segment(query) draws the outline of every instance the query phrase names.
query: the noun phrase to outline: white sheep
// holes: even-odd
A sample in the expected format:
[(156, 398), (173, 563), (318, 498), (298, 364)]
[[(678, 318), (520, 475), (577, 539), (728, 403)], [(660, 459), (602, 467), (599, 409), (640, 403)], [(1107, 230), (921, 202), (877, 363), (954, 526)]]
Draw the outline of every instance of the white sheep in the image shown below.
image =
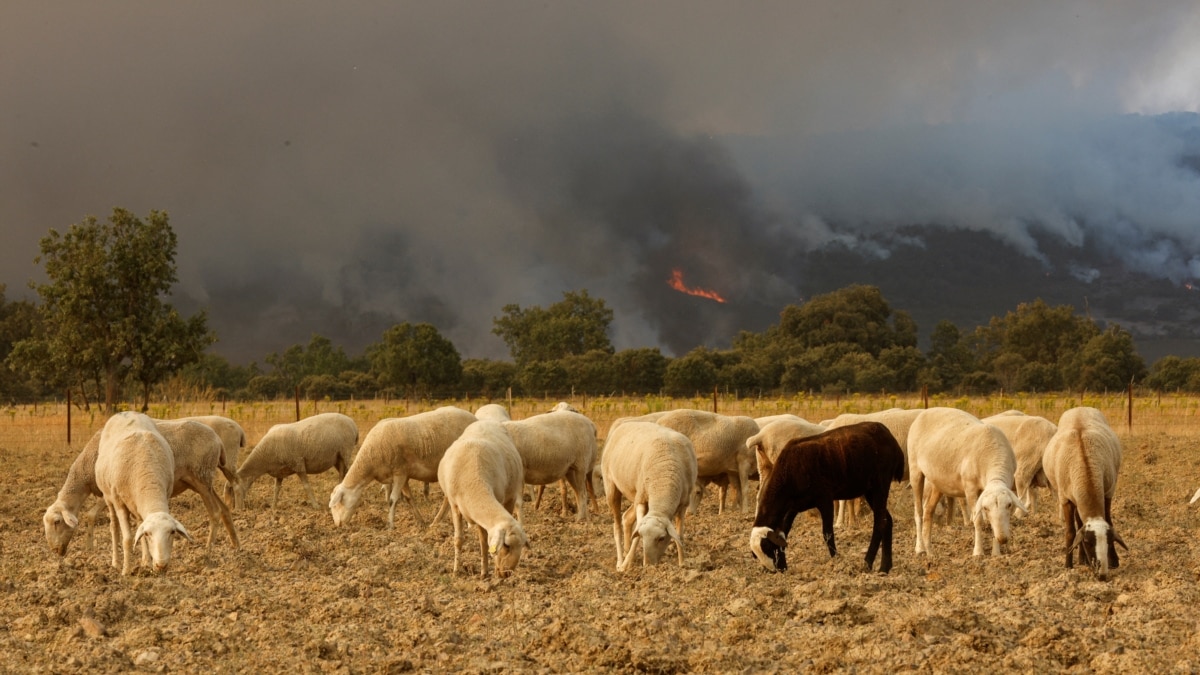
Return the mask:
[(1015, 487), (1018, 496), (1032, 514), (1036, 508), (1037, 496), (1034, 487), (1048, 487), (1047, 478), (1043, 470), (1043, 456), (1045, 448), (1057, 430), (1057, 425), (1042, 417), (1027, 415), (1019, 411), (1011, 410), (982, 419), (983, 422), (998, 427), (1010, 441), (1016, 460), (1016, 467), (1014, 475)]
[(454, 560), (452, 570), (456, 574), (460, 568), (460, 557), (464, 536), (464, 523), (477, 525), (479, 537), (481, 558), (481, 576), (488, 576), (489, 556), (494, 557), (498, 577), (506, 577), (516, 569), (528, 539), (518, 519), (525, 479), (521, 456), (502, 424), (488, 419), (470, 424), (446, 451), (437, 471), (437, 477), (448, 502), (454, 529)]
[[(133, 546), (142, 541), (143, 563), (148, 553), (155, 571), (164, 571), (170, 559), (173, 537), (177, 534), (193, 540), (185, 527), (170, 515), (168, 504), (175, 469), (172, 450), (149, 417), (136, 412), (123, 412), (110, 417), (102, 430), (95, 467), (96, 481), (108, 507), (112, 540), (112, 567), (118, 567), (117, 544), (119, 538), (123, 551), (122, 575), (129, 575), (132, 570)], [(131, 531), (131, 519), (141, 519), (135, 533)]]
[(511, 417), (507, 409), (502, 405), (493, 403), (481, 406), (476, 410), (474, 414), (477, 419), (501, 422), (511, 420)]
[(241, 456), (241, 450), (245, 447), (246, 437), (243, 429), (235, 420), (219, 415), (206, 415), (181, 418), (199, 422), (213, 429), (221, 439), (224, 449), (224, 457), (219, 469), (226, 481), (223, 491), (223, 496), (229, 508), (240, 508), (245, 505), (237, 502), (237, 492), (235, 488), (236, 474)]
[(1046, 446), (1043, 458), (1043, 468), (1051, 486), (1057, 492), (1065, 528), (1066, 568), (1073, 567), (1073, 552), (1078, 548), (1081, 561), (1090, 564), (1101, 580), (1106, 580), (1110, 569), (1120, 566), (1115, 545), (1126, 546), (1113, 527), (1111, 507), (1120, 468), (1122, 452), (1120, 441), (1099, 410), (1089, 407), (1077, 407), (1065, 411), (1060, 418), (1057, 431)]
[[(768, 481), (775, 462), (788, 442), (797, 438), (805, 438), (823, 433), (827, 430), (824, 426), (810, 422), (796, 416), (774, 416), (770, 418), (760, 418), (768, 421), (761, 425), (759, 432), (748, 438), (745, 443), (750, 452), (756, 457), (756, 470), (759, 482), (759, 492), (757, 501), (761, 501), (763, 487)], [(761, 459), (764, 455), (769, 462), (764, 463)]]
[(403, 496), (417, 522), (423, 527), (425, 522), (411, 496), (407, 484), (409, 478), (429, 483), (437, 480), (438, 466), (446, 450), (476, 418), (471, 412), (452, 406), (444, 406), (437, 409), (401, 418), (386, 418), (381, 420), (366, 434), (358, 453), (342, 481), (333, 489), (328, 503), (335, 525), (339, 526), (349, 521), (360, 502), (364, 488), (373, 480), (391, 486), (388, 515), (388, 528), (394, 528), (395, 509), (399, 497)]
[[(523, 462), (525, 483), (540, 487), (555, 482), (564, 481), (569, 484), (576, 496), (576, 520), (584, 520), (588, 515), (588, 490), (591, 486), (591, 476), (597, 453), (596, 427), (592, 421), (584, 415), (567, 408), (556, 407), (552, 412), (540, 414), (521, 420), (500, 422), (517, 447)], [(562, 504), (562, 514), (567, 514), (565, 489)]]
[[(1001, 430), (962, 410), (938, 407), (923, 411), (912, 425), (908, 438), (908, 462), (913, 493), (917, 553), (929, 553), (933, 508), (942, 496), (965, 497), (975, 530), (974, 556), (983, 555), (983, 529), (985, 520), (990, 523), (994, 535), (993, 554), (997, 555), (1010, 536), (1010, 509), (1026, 510), (1013, 490), (1013, 478), (1016, 462), (1011, 446)], [(931, 486), (927, 495), (925, 489), (927, 480)]]
[[(683, 434), (652, 422), (630, 421), (610, 429), (601, 462), (602, 473), (607, 488), (606, 495), (612, 518), (618, 572), (627, 569), (633, 557), (635, 539), (641, 539), (643, 565), (657, 564), (671, 542), (675, 541), (679, 564), (683, 565), (684, 518), (693, 494), (697, 477), (696, 455), (690, 440)], [(629, 499), (632, 504), (626, 515), (621, 510), (623, 497)]]
[(339, 413), (323, 413), (292, 423), (278, 424), (271, 427), (249, 454), (238, 470), (236, 491), (240, 494), (239, 499), (244, 503), (246, 495), (256, 480), (264, 474), (272, 476), (275, 480), (272, 508), (277, 507), (283, 479), (291, 475), (298, 475), (303, 485), (310, 504), (319, 509), (319, 504), (308, 480), (308, 475), (336, 469), (340, 479), (344, 479), (358, 438), (357, 426), (351, 418)]
[[(654, 419), (655, 423), (682, 433), (690, 439), (696, 455), (698, 470), (696, 489), (688, 512), (695, 514), (698, 510), (704, 485), (710, 482), (733, 484), (739, 489), (738, 503), (742, 511), (749, 510), (749, 480), (756, 470), (755, 452), (747, 447), (746, 440), (760, 431), (754, 419), (746, 416), (728, 416), (701, 410), (681, 409), (668, 412)], [(719, 514), (724, 509), (719, 505)]]
[[(172, 498), (186, 490), (192, 490), (200, 496), (208, 513), (211, 525), (208, 542), (210, 548), (219, 522), (224, 525), (235, 548), (240, 546), (229, 509), (221, 502), (212, 486), (216, 471), (220, 465), (224, 445), (211, 428), (189, 418), (181, 420), (152, 420), (156, 428), (164, 437), (171, 449), (174, 463)], [(52, 551), (63, 557), (79, 522), (78, 513), (87, 497), (91, 495), (103, 498), (96, 481), (95, 467), (102, 431), (97, 431), (74, 461), (56, 500), (47, 510), (43, 519), (46, 537)]]

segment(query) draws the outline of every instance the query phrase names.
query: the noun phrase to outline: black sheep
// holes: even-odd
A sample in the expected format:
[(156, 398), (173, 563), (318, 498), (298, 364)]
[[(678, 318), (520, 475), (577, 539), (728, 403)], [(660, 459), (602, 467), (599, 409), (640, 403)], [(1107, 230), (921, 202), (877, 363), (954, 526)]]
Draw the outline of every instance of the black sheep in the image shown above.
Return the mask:
[[(750, 536), (752, 552), (768, 570), (781, 572), (787, 569), (786, 552), (787, 536), (798, 513), (814, 508), (820, 511), (824, 538), (831, 556), (836, 555), (833, 526), (834, 501), (863, 497), (873, 511), (874, 519), (870, 543), (865, 560), (868, 571), (873, 568), (874, 560), (881, 543), (883, 550), (880, 571), (885, 574), (891, 570), (893, 522), (887, 507), (891, 482), (903, 480), (905, 465), (904, 454), (888, 428), (878, 422), (864, 422), (834, 429), (816, 436), (793, 439), (782, 450), (765, 485)], [(760, 447), (758, 457), (760, 468), (772, 464)]]

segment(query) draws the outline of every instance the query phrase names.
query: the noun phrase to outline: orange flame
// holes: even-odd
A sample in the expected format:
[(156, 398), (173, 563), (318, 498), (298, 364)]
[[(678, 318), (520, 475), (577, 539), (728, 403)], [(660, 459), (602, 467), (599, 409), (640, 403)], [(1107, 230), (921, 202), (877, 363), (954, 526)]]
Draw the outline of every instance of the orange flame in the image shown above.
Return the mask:
[(672, 270), (672, 276), (667, 282), (672, 289), (690, 295), (706, 298), (719, 303), (725, 303), (726, 301), (721, 295), (714, 291), (710, 290), (695, 288), (690, 288), (684, 284), (682, 271), (677, 268)]

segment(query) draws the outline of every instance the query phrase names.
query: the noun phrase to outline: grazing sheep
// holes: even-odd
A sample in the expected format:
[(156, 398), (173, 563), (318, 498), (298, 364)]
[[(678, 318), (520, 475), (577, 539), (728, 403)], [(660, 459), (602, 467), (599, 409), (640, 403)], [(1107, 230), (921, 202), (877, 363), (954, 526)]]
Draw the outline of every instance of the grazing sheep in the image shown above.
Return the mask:
[(219, 498), (213, 486), (215, 475), (222, 462), (224, 447), (222, 440), (212, 428), (202, 423), (188, 419), (174, 420), (153, 420), (155, 428), (162, 434), (173, 454), (174, 468), (171, 498), (189, 489), (199, 495), (209, 516), (210, 528), (207, 546), (211, 549), (219, 523), (223, 524), (235, 549), (240, 547), (239, 541), (228, 506)]
[(1101, 580), (1106, 580), (1110, 569), (1120, 567), (1115, 544), (1129, 550), (1113, 526), (1111, 507), (1120, 468), (1122, 451), (1120, 441), (1099, 410), (1089, 407), (1077, 407), (1067, 410), (1060, 418), (1057, 431), (1046, 447), (1043, 459), (1043, 468), (1052, 488), (1057, 492), (1065, 527), (1066, 567), (1072, 568), (1074, 551), (1078, 548), (1080, 560), (1089, 564)]
[(746, 446), (746, 440), (757, 433), (759, 429), (753, 418), (742, 416), (728, 416), (700, 410), (682, 409), (669, 412), (658, 417), (655, 423), (682, 433), (690, 439), (696, 455), (698, 469), (696, 489), (688, 512), (696, 514), (703, 492), (703, 486), (708, 482), (724, 481), (737, 486), (739, 493), (738, 503), (742, 511), (749, 510), (749, 480), (755, 469), (753, 452)]
[[(985, 520), (990, 523), (993, 533), (993, 555), (997, 555), (1010, 536), (1010, 510), (1014, 507), (1022, 511), (1027, 510), (1012, 489), (1016, 461), (1012, 448), (1002, 431), (961, 410), (943, 407), (926, 409), (917, 418), (910, 429), (908, 460), (913, 493), (916, 536), (916, 553), (929, 552), (933, 509), (942, 496), (965, 497), (975, 530), (974, 556), (983, 555), (983, 529)], [(928, 495), (925, 490), (927, 480), (930, 486)]]
[[(763, 488), (769, 480), (771, 471), (775, 461), (786, 445), (793, 439), (814, 436), (829, 431), (824, 427), (793, 416), (777, 416), (774, 420), (761, 425), (759, 432), (746, 440), (746, 445), (756, 458), (756, 471), (759, 481), (758, 501), (761, 502)], [(765, 461), (760, 457), (765, 457)]]
[[(552, 482), (563, 481), (570, 485), (576, 497), (576, 520), (584, 520), (587, 516), (587, 489), (591, 487), (591, 475), (597, 452), (596, 427), (586, 416), (571, 409), (557, 407), (551, 412), (537, 415), (521, 420), (500, 422), (511, 437), (522, 458), (525, 482), (530, 485), (543, 486)], [(561, 506), (563, 515), (567, 512), (565, 490)]]
[(499, 404), (485, 404), (475, 411), (474, 415), (477, 419), (484, 420), (490, 420), (500, 422), (511, 420), (511, 416), (506, 408)]
[(1043, 467), (1043, 456), (1045, 448), (1057, 430), (1057, 425), (1042, 417), (1027, 415), (1018, 411), (1011, 410), (982, 419), (983, 422), (998, 427), (1008, 439), (1013, 449), (1016, 460), (1016, 467), (1014, 477), (1016, 493), (1031, 514), (1035, 511), (1037, 498), (1034, 487), (1048, 487), (1048, 482)]
[(256, 480), (266, 473), (276, 479), (271, 508), (277, 507), (283, 479), (293, 474), (298, 475), (303, 485), (310, 504), (315, 508), (320, 508), (307, 477), (310, 472), (314, 474), (336, 469), (341, 479), (345, 478), (358, 437), (357, 427), (351, 417), (338, 413), (323, 413), (292, 423), (278, 424), (271, 427), (249, 454), (238, 470), (236, 491), (240, 494), (239, 499), (244, 503), (246, 495)]
[(223, 491), (223, 496), (229, 509), (241, 508), (245, 505), (237, 502), (236, 479), (236, 474), (241, 456), (241, 451), (245, 446), (246, 439), (244, 430), (237, 422), (227, 417), (216, 415), (186, 417), (182, 419), (192, 420), (204, 424), (214, 430), (221, 439), (224, 449), (223, 460), (219, 468), (226, 481)]
[[(922, 411), (921, 409), (908, 410), (900, 408), (891, 408), (886, 410), (864, 414), (844, 413), (831, 420), (826, 420), (821, 423), (831, 429), (866, 421), (875, 421), (884, 424), (893, 435), (906, 457), (904, 473), (904, 481), (909, 479), (907, 460), (908, 436), (912, 423)], [(857, 522), (861, 500), (839, 501), (836, 506), (835, 526), (854, 526)], [(953, 502), (951, 499), (947, 505), (949, 509), (953, 510)]]
[(874, 515), (874, 523), (865, 561), (868, 572), (872, 569), (876, 555), (882, 544), (881, 573), (888, 573), (892, 566), (892, 544), (893, 520), (887, 508), (891, 482), (902, 482), (904, 456), (895, 438), (885, 426), (877, 422), (864, 422), (830, 430), (818, 435), (791, 439), (773, 462), (761, 445), (755, 450), (761, 470), (770, 468), (750, 535), (751, 550), (765, 569), (782, 572), (787, 569), (786, 552), (787, 538), (797, 513), (816, 508), (821, 515), (823, 536), (831, 557), (836, 555), (833, 521), (834, 500), (845, 500), (861, 496), (865, 498)]
[[(224, 444), (203, 424), (186, 419), (172, 421), (152, 420), (171, 448), (174, 462), (173, 484), (170, 496), (174, 497), (186, 490), (192, 490), (200, 496), (209, 515), (211, 527), (207, 543), (210, 548), (219, 522), (224, 525), (235, 548), (240, 546), (229, 509), (218, 499), (212, 485), (216, 470), (220, 465)], [(79, 522), (78, 512), (89, 495), (104, 497), (96, 483), (95, 468), (102, 431), (97, 431), (85, 446), (73, 463), (55, 502), (47, 509), (43, 519), (47, 541), (51, 549), (60, 556), (64, 556)]]
[(1200, 489), (1196, 489), (1198, 490), (1193, 494), (1193, 496), (1189, 502), (1189, 504), (1192, 504), (1200, 500)]
[[(697, 460), (691, 441), (683, 434), (653, 422), (629, 421), (610, 429), (601, 462), (602, 475), (606, 486), (606, 495), (612, 518), (618, 572), (627, 569), (633, 557), (635, 539), (642, 539), (643, 566), (658, 563), (671, 541), (675, 541), (679, 565), (683, 566), (683, 529), (684, 517), (691, 500), (697, 477)], [(631, 500), (632, 519), (621, 512), (623, 498)]]
[[(183, 525), (170, 515), (168, 505), (175, 470), (173, 452), (150, 418), (139, 413), (123, 412), (110, 417), (102, 430), (95, 466), (96, 482), (108, 507), (112, 540), (112, 567), (118, 567), (117, 542), (121, 541), (123, 552), (122, 575), (129, 575), (132, 570), (133, 546), (142, 541), (143, 564), (148, 554), (155, 571), (164, 571), (170, 559), (173, 535), (180, 534), (192, 542), (192, 537)], [(131, 519), (141, 519), (135, 533), (131, 531)]]
[(417, 522), (424, 528), (425, 522), (412, 498), (407, 483), (410, 478), (428, 483), (437, 480), (438, 466), (446, 450), (476, 418), (471, 412), (452, 406), (446, 406), (402, 418), (383, 418), (367, 433), (353, 462), (343, 479), (331, 492), (329, 506), (335, 525), (339, 526), (349, 521), (359, 504), (364, 489), (372, 480), (392, 486), (389, 498), (388, 527), (394, 528), (395, 509), (399, 496), (403, 496)]
[(460, 568), (460, 555), (464, 537), (464, 520), (478, 528), (481, 558), (481, 576), (488, 576), (489, 556), (494, 556), (497, 575), (504, 578), (516, 569), (528, 539), (518, 519), (524, 483), (524, 471), (520, 454), (501, 423), (489, 420), (481, 420), (469, 425), (446, 451), (437, 471), (437, 477), (448, 502), (454, 529), (454, 560), (452, 570), (456, 574)]

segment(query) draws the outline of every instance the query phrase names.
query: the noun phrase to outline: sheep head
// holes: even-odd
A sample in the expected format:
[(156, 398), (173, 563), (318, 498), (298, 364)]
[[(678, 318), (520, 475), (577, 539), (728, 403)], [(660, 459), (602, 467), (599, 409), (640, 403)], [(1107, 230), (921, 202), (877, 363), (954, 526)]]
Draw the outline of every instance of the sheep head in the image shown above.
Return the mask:
[(344, 482), (338, 484), (332, 491), (329, 502), (329, 506), (335, 526), (340, 526), (349, 522), (361, 499), (362, 490), (346, 488)]
[(160, 511), (148, 515), (137, 528), (134, 537), (135, 546), (145, 535), (149, 544), (149, 550), (153, 567), (156, 572), (161, 572), (166, 568), (170, 558), (174, 535), (180, 535), (193, 542), (195, 541), (183, 525), (168, 513)]
[(994, 534), (993, 547), (993, 555), (1000, 554), (1002, 546), (1006, 546), (1011, 535), (1011, 527), (1010, 518), (1012, 511), (1016, 509), (1027, 515), (1027, 510), (1018, 497), (1009, 487), (998, 482), (994, 482), (987, 485), (977, 500), (972, 515), (972, 522), (978, 523), (982, 521), (989, 523)]
[(753, 527), (750, 534), (750, 543), (753, 554), (768, 571), (775, 572), (784, 572), (787, 568), (786, 552), (787, 542), (785, 533), (766, 527)]
[(59, 502), (55, 502), (46, 511), (43, 518), (45, 533), (48, 544), (52, 551), (61, 557), (65, 555), (69, 543), (79, 522), (77, 515), (69, 511)]
[[(659, 562), (672, 541), (682, 550), (682, 544), (676, 528), (669, 519), (657, 514), (647, 514), (639, 521), (634, 534), (634, 538), (640, 538), (642, 543), (643, 566), (654, 565)], [(632, 540), (630, 544), (632, 549)]]
[[(1081, 562), (1086, 562), (1101, 581), (1107, 580), (1110, 566), (1115, 567), (1118, 563), (1115, 557), (1115, 543), (1128, 551), (1128, 548), (1115, 531), (1103, 518), (1094, 517), (1088, 519), (1077, 531), (1071, 547), (1078, 549)], [(1111, 548), (1113, 552), (1114, 559), (1110, 560), (1109, 552)]]
[(528, 539), (520, 524), (514, 521), (489, 533), (489, 554), (493, 556), (497, 576), (503, 578), (508, 576), (517, 568), (524, 549), (528, 546)]

